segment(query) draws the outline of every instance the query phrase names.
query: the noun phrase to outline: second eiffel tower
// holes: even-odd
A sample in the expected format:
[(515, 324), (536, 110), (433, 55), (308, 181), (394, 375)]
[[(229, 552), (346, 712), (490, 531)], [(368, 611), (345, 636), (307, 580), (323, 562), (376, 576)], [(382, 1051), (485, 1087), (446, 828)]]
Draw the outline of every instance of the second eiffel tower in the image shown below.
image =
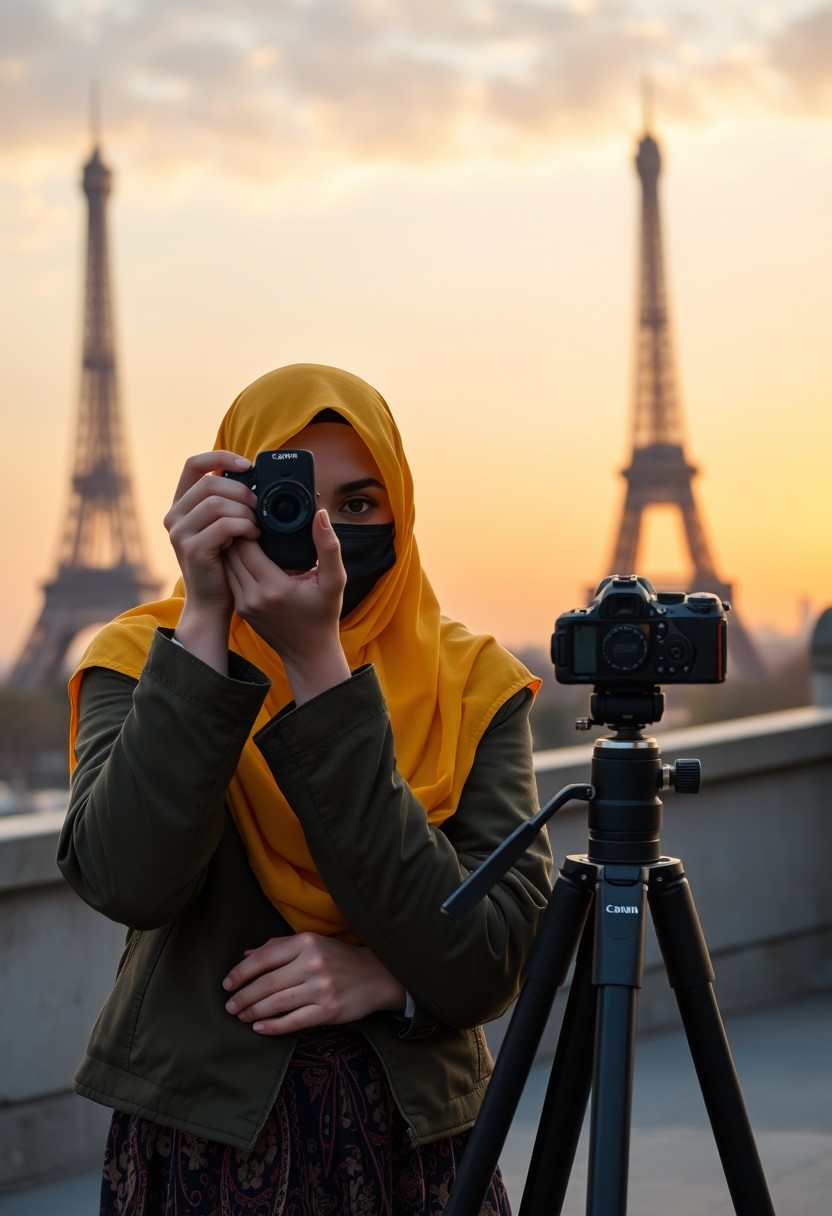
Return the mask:
[[(633, 452), (629, 466), (623, 472), (627, 485), (623, 512), (607, 572), (625, 574), (635, 572), (650, 575), (637, 564), (640, 537), (645, 513), (656, 505), (676, 507), (681, 516), (692, 571), (686, 591), (708, 591), (730, 602), (732, 588), (717, 573), (691, 485), (698, 470), (686, 458), (683, 446), (682, 417), (676, 390), (663, 261), (658, 186), (662, 158), (656, 140), (647, 130), (639, 142), (635, 163), (642, 189), (639, 311), (637, 325)], [(758, 679), (766, 674), (755, 645), (735, 611), (731, 612), (729, 628), (731, 654), (745, 678)]]

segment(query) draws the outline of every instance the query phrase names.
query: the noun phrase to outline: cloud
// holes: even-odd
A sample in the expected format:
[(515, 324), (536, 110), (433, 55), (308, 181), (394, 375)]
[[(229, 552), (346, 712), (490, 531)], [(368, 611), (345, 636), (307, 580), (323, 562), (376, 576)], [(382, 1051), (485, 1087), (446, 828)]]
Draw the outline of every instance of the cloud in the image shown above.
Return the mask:
[(7, 0), (0, 19), (0, 101), (5, 116), (0, 165), (83, 145), (86, 125), (85, 96), (89, 80), (101, 79), (107, 143), (119, 146), (119, 159), (158, 174), (225, 175), (275, 182), (340, 166), (441, 162), (476, 157), (518, 157), (570, 140), (605, 137), (633, 124), (645, 62), (654, 77), (664, 119), (703, 122), (731, 108), (774, 108), (827, 113), (832, 109), (832, 5), (773, 28), (747, 15), (716, 43), (703, 17), (668, 3), (663, 20), (644, 20), (634, 0), (558, 3), (545, 0), (196, 0)]
[(832, 7), (826, 6), (796, 21), (772, 38), (770, 53), (771, 67), (788, 85), (797, 105), (810, 111), (829, 113), (832, 108)]

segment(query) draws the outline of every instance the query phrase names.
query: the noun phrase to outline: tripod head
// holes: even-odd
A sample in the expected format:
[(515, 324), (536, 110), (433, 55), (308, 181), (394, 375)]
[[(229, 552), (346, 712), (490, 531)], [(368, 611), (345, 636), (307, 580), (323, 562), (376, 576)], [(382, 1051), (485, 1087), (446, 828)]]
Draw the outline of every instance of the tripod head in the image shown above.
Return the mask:
[(590, 699), (591, 716), (576, 719), (577, 730), (589, 730), (593, 726), (607, 726), (620, 733), (629, 730), (638, 731), (661, 720), (665, 706), (665, 695), (656, 684), (621, 687), (596, 684)]
[(698, 759), (678, 759), (674, 765), (662, 765), (658, 742), (641, 730), (661, 719), (666, 699), (658, 685), (618, 687), (596, 685), (591, 700), (592, 717), (577, 720), (577, 728), (587, 730), (594, 725), (608, 725), (613, 733), (596, 741), (592, 754), (591, 783), (564, 787), (535, 816), (519, 826), (443, 904), (441, 910), (459, 920), (496, 884), (528, 847), (546, 822), (566, 803), (573, 800), (588, 802), (588, 837), (587, 858), (594, 863), (650, 864), (659, 858), (663, 805), (659, 794), (668, 788), (685, 793), (698, 793), (702, 771)]
[(642, 728), (660, 719), (664, 706), (664, 696), (657, 686), (648, 690), (596, 689), (592, 697), (593, 718), (578, 720), (579, 730), (606, 723), (613, 733), (597, 739), (593, 749), (591, 771), (593, 794), (589, 801), (587, 857), (596, 864), (614, 863), (646, 865), (659, 859), (663, 808), (660, 792), (670, 789), (683, 793), (698, 793), (701, 782), (701, 767), (698, 759), (679, 759), (672, 765), (663, 764), (657, 739), (642, 733)]

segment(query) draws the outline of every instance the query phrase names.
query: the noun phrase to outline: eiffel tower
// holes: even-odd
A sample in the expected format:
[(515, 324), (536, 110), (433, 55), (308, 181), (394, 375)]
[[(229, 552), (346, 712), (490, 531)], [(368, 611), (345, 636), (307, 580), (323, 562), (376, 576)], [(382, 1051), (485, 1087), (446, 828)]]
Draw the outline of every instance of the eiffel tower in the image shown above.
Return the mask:
[[(630, 466), (621, 472), (627, 483), (624, 508), (608, 571), (624, 574), (640, 571), (637, 560), (644, 514), (656, 506), (676, 507), (681, 517), (692, 572), (685, 591), (709, 591), (730, 602), (732, 587), (718, 576), (691, 485), (698, 469), (685, 458), (681, 410), (676, 389), (662, 251), (658, 183), (661, 164), (660, 150), (645, 120), (645, 132), (640, 141), (635, 161), (642, 188), (639, 315), (637, 324), (633, 446)], [(729, 651), (746, 678), (761, 678), (766, 672), (751, 638), (735, 611), (729, 617)]]
[(92, 155), (83, 170), (83, 188), (88, 204), (88, 227), (83, 346), (80, 401), (70, 499), (59, 548), (57, 575), (44, 586), (45, 600), (38, 619), (9, 677), (11, 686), (29, 692), (49, 685), (61, 678), (63, 662), (74, 639), (86, 628), (106, 621), (138, 603), (155, 598), (161, 584), (149, 574), (126, 460), (118, 398), (108, 257), (106, 205), (112, 186), (112, 173), (102, 160), (98, 139), (94, 135)]

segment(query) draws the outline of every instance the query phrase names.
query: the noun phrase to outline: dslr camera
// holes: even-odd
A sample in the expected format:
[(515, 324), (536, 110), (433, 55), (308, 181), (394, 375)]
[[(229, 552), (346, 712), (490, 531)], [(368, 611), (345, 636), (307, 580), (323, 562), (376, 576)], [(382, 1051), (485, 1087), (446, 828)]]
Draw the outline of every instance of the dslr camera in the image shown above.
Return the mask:
[(303, 571), (315, 566), (317, 555), (312, 535), (312, 523), (317, 510), (313, 453), (307, 450), (280, 449), (260, 452), (249, 470), (240, 473), (225, 471), (223, 475), (246, 485), (257, 494), (255, 514), (260, 533), (259, 544), (268, 557), (283, 569)]
[(551, 656), (558, 682), (566, 684), (594, 684), (612, 688), (672, 683), (720, 683), (726, 679), (726, 612), (729, 606), (712, 593), (656, 592), (648, 579), (636, 575), (614, 576), (602, 580), (589, 607), (560, 614), (556, 620), (551, 645)]

